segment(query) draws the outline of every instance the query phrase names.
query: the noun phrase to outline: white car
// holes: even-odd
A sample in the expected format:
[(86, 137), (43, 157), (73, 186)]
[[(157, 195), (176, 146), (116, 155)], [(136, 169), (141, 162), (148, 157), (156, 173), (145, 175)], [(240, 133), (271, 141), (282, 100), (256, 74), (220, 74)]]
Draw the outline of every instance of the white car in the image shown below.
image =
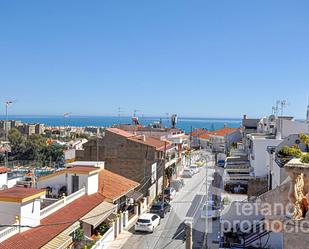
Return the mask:
[(189, 178), (190, 178), (194, 175), (193, 171), (189, 169), (185, 169), (182, 174), (182, 177)]
[(206, 204), (204, 204), (201, 210), (201, 218), (204, 219), (217, 219), (220, 215), (220, 209), (214, 207), (214, 203), (211, 201)]
[(196, 174), (200, 172), (200, 168), (199, 167), (195, 165), (191, 165), (189, 169), (193, 171), (195, 175)]
[(135, 231), (141, 231), (148, 232), (152, 233), (156, 227), (160, 224), (160, 218), (158, 215), (150, 213), (144, 213), (146, 214), (142, 214), (138, 219), (135, 225)]

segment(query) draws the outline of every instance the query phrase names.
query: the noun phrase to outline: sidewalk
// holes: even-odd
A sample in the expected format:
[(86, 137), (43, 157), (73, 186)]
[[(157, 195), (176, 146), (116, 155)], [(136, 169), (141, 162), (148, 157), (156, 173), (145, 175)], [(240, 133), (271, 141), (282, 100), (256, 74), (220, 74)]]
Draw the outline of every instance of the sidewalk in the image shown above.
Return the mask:
[(124, 246), (127, 241), (132, 235), (132, 233), (127, 230), (129, 230), (133, 227), (138, 218), (138, 216), (137, 216), (133, 218), (129, 221), (127, 228), (126, 228), (118, 235), (119, 236), (106, 247), (109, 249), (120, 249)]
[(119, 234), (117, 238), (107, 246), (109, 247), (107, 248), (112, 249), (121, 249), (125, 244), (130, 237), (131, 237), (132, 233), (131, 233), (126, 230), (125, 230), (120, 234)]

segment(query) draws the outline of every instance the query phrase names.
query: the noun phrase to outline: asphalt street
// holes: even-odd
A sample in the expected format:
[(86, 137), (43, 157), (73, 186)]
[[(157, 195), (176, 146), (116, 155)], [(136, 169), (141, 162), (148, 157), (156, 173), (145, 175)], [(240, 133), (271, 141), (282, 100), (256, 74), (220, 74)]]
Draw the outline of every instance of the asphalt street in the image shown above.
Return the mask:
[[(171, 203), (172, 208), (171, 212), (162, 219), (160, 224), (152, 234), (137, 232), (134, 231), (134, 227), (130, 229), (132, 235), (122, 248), (125, 249), (130, 249), (134, 248), (139, 249), (164, 249), (162, 248), (172, 249), (185, 248), (185, 222), (189, 220), (192, 221), (193, 227), (193, 248), (202, 248), (205, 243), (206, 220), (201, 218), (201, 210), (203, 205), (206, 201), (206, 168), (204, 165), (200, 171), (191, 178), (184, 178), (185, 185), (176, 195), (174, 199)], [(207, 232), (207, 240), (208, 248), (218, 248), (217, 239), (218, 241), (219, 224), (219, 220), (212, 221), (212, 219), (208, 219)], [(208, 190), (208, 200), (212, 199), (213, 188), (212, 188), (211, 184), (215, 170), (213, 164), (215, 163), (212, 161), (208, 163), (208, 176), (207, 180)]]

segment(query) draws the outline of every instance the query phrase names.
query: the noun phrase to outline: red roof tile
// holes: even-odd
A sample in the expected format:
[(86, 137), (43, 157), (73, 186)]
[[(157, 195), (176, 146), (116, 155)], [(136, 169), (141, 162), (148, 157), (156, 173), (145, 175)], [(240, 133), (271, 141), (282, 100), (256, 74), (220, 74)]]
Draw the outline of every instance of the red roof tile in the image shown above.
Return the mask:
[(167, 147), (167, 146), (171, 145), (171, 142), (166, 140), (161, 140), (157, 138), (147, 136), (143, 135), (138, 135), (140, 136), (137, 136), (129, 138), (129, 140), (130, 140), (141, 143), (146, 145), (151, 146), (158, 150), (164, 150), (165, 146)]
[(212, 136), (224, 136), (231, 133), (236, 131), (240, 129), (241, 128), (230, 128), (227, 127), (217, 130), (209, 132), (205, 134), (200, 135), (199, 137), (203, 139), (207, 139)]
[(115, 128), (107, 128), (106, 131), (112, 132), (121, 136), (128, 137), (136, 136), (132, 133), (128, 132), (121, 129)]
[(97, 194), (83, 196), (64, 207), (43, 219), (41, 222), (41, 226), (36, 227), (24, 232), (15, 235), (4, 241), (0, 243), (0, 249), (19, 249), (24, 248), (31, 249), (35, 249), (39, 248), (43, 246), (66, 229), (75, 222), (91, 211), (94, 208), (100, 204), (104, 199), (102, 195), (97, 193)]
[(46, 190), (30, 188), (18, 187), (13, 187), (11, 188), (5, 189), (0, 191), (0, 200), (10, 201), (17, 202), (23, 202), (29, 200), (29, 198), (32, 199), (44, 194)]
[(204, 134), (208, 132), (206, 129), (200, 128), (202, 129), (198, 129), (196, 130), (191, 132), (191, 135), (194, 136), (198, 136)]
[(0, 167), (0, 174), (3, 173), (9, 172), (8, 171), (8, 169), (4, 167)]
[(74, 173), (76, 172), (85, 173), (89, 173), (100, 170), (100, 168), (99, 167), (89, 166), (76, 166), (69, 168), (65, 169), (66, 174), (67, 173), (72, 173), (70, 172)]
[(102, 195), (108, 199), (115, 201), (140, 185), (140, 184), (136, 182), (114, 173), (108, 170), (104, 169), (99, 174), (99, 190)]

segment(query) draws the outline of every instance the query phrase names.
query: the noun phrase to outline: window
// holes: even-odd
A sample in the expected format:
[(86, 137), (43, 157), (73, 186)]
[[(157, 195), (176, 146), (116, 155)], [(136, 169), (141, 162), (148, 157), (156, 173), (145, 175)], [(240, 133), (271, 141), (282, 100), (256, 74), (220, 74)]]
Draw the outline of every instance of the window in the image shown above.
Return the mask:
[(156, 214), (155, 216), (154, 214), (151, 219), (153, 220), (151, 221), (155, 221), (157, 218)]

